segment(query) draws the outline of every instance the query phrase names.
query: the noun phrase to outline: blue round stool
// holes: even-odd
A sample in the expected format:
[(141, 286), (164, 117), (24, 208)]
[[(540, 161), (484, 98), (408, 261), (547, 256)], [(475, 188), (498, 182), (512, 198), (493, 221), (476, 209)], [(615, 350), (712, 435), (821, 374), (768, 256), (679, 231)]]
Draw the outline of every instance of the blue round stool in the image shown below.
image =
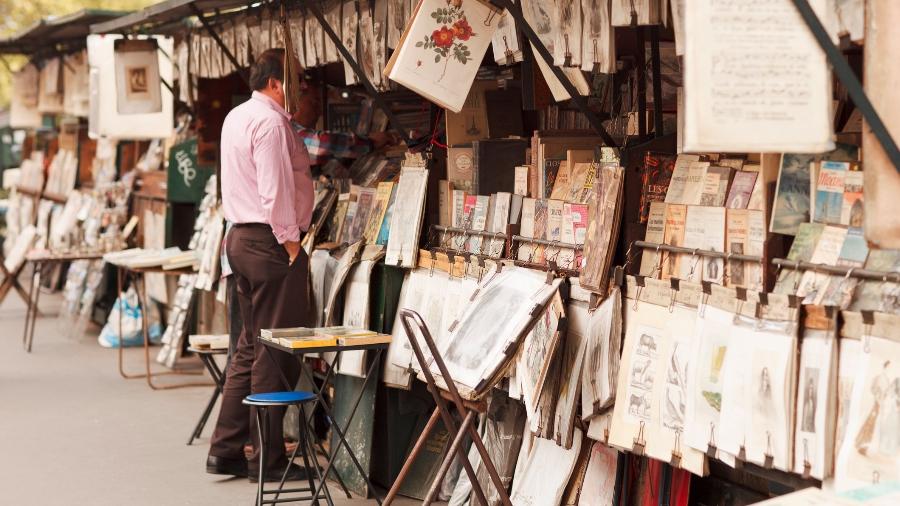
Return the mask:
[[(260, 459), (257, 497), (256, 502), (258, 506), (291, 502), (310, 501), (311, 504), (318, 504), (319, 495), (314, 492), (322, 489), (327, 504), (334, 505), (324, 480), (311, 443), (308, 436), (304, 404), (315, 401), (316, 394), (306, 391), (286, 391), (252, 394), (244, 398), (243, 404), (256, 408), (256, 419), (259, 436)], [(284, 489), (287, 468), (275, 490), (265, 490), (266, 448), (269, 436), (268, 431), (269, 407), (285, 407), (297, 405), (299, 410), (298, 436), (300, 440), (289, 459), (288, 466), (297, 455), (298, 450), (302, 452), (309, 488), (300, 488)], [(307, 496), (279, 499), (280, 493), (292, 494), (310, 492)], [(320, 484), (318, 490), (311, 473), (314, 468)], [(275, 494), (274, 499), (265, 499), (265, 495)]]

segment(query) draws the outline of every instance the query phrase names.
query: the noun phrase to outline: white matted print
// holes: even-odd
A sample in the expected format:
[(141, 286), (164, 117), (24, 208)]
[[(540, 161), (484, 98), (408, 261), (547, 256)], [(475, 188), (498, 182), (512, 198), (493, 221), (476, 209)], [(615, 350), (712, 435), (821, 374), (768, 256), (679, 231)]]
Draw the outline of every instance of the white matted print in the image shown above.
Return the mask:
[(900, 480), (900, 394), (900, 343), (879, 337), (863, 336), (864, 343), (849, 408), (849, 418), (835, 468), (835, 488), (841, 491), (878, 482), (888, 482)]
[(130, 40), (122, 39), (115, 42), (115, 62), (117, 109), (120, 114), (140, 114), (161, 112), (162, 108), (161, 86), (157, 44), (155, 40)]
[(387, 77), (451, 111), (460, 113), (481, 62), (500, 20), (499, 11), (480, 0), (422, 0), (404, 34), (402, 43), (389, 62), (384, 72)]

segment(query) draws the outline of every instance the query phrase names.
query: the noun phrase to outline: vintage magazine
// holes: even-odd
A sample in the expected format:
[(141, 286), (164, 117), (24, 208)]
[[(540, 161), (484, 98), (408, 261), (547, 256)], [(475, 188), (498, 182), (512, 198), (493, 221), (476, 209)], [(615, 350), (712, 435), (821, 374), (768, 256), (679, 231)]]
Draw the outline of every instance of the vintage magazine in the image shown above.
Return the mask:
[(788, 153), (782, 155), (771, 219), (770, 232), (796, 236), (800, 224), (811, 221), (811, 183), (813, 182), (810, 169), (811, 164), (824, 158), (830, 160), (852, 162), (858, 159), (859, 147), (843, 144), (837, 144), (836, 149), (823, 155)]
[[(662, 244), (665, 242), (666, 209), (667, 205), (662, 201), (655, 201), (650, 203), (645, 236), (644, 240), (651, 243)], [(663, 252), (658, 252), (652, 249), (643, 249), (641, 255), (641, 260), (639, 274), (643, 276), (659, 277)]]
[[(726, 215), (726, 209), (722, 207), (687, 206), (687, 213), (683, 243), (684, 247), (721, 252), (725, 251)], [(679, 278), (696, 282), (703, 281), (709, 281), (721, 285), (724, 273), (724, 262), (722, 258), (706, 257), (690, 257), (684, 256), (682, 260)]]

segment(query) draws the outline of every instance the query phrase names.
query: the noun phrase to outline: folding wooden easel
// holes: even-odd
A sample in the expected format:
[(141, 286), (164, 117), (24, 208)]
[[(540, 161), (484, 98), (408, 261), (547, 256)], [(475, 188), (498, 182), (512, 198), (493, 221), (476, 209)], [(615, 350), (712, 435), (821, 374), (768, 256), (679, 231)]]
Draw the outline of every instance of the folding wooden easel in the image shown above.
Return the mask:
[[(508, 493), (475, 426), (477, 414), (485, 410), (485, 403), (467, 402), (462, 399), (425, 323), (419, 314), (409, 309), (401, 309), (400, 314), (402, 323), (417, 360), (427, 381), (427, 387), (436, 402), (436, 407), (408, 457), (384, 501), (385, 506), (391, 505), (417, 457), (425, 446), (431, 432), (437, 424), (439, 417), (452, 437), (452, 442), (424, 501), (423, 505), (429, 505), (434, 501), (441, 484), (455, 456), (463, 466), (471, 482), (473, 491), (481, 504), (486, 506), (488, 502), (462, 444), (468, 434), (477, 450), (503, 505), (512, 506)], [(415, 333), (414, 328), (418, 329), (420, 335), (428, 347), (433, 361), (438, 367), (447, 387), (446, 391), (439, 388), (430, 369), (430, 365), (423, 352)], [(448, 397), (463, 421), (458, 424), (447, 402)]]

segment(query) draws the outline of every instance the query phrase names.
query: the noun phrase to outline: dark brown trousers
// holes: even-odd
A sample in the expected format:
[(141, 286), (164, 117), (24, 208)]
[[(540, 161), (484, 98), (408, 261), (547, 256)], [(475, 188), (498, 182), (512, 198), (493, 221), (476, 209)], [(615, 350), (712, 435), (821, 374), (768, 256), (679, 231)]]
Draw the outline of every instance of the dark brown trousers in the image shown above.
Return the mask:
[[(211, 440), (210, 455), (230, 459), (244, 458), (243, 446), (251, 435), (254, 449), (249, 468), (258, 470), (259, 460), (258, 436), (254, 413), (241, 402), (248, 394), (285, 391), (282, 375), (294, 386), (299, 378), (300, 364), (295, 357), (277, 350), (267, 350), (257, 340), (260, 329), (308, 326), (314, 323), (309, 278), (309, 263), (307, 255), (302, 251), (291, 265), (285, 248), (278, 243), (268, 225), (250, 224), (233, 226), (226, 240), (226, 251), (235, 279), (243, 326), (237, 347), (228, 367), (219, 418)], [(269, 408), (269, 440), (266, 451), (267, 469), (286, 466), (283, 435), (283, 420), (284, 408)]]

